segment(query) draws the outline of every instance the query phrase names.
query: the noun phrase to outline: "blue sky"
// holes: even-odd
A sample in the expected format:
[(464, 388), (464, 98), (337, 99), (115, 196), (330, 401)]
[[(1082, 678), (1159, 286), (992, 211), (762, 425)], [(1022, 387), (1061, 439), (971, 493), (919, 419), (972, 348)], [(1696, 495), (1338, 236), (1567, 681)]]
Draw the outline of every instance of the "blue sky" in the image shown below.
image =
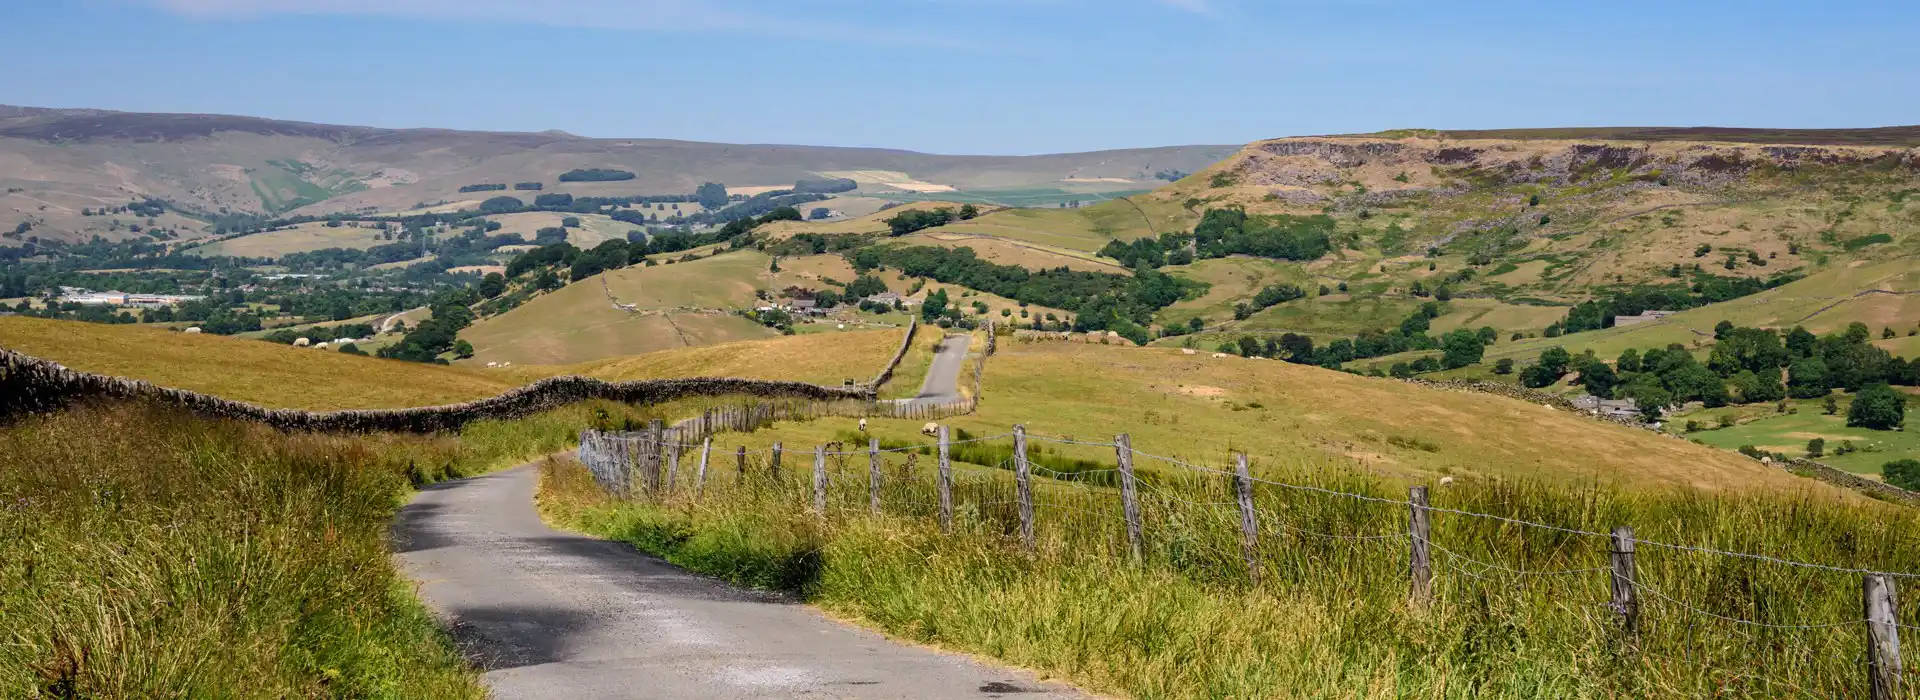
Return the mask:
[(1920, 78), (1912, 54), (1920, 3), (1814, 0), (1545, 2), (1368, 0), (0, 0), (0, 103), (128, 110), (233, 113), (333, 123), (509, 130), (561, 129), (582, 135), (895, 147), (946, 153), (1036, 153), (1192, 143), (1240, 143), (1261, 138), (1410, 127), (1467, 128), (1598, 125), (1867, 126), (1920, 123)]

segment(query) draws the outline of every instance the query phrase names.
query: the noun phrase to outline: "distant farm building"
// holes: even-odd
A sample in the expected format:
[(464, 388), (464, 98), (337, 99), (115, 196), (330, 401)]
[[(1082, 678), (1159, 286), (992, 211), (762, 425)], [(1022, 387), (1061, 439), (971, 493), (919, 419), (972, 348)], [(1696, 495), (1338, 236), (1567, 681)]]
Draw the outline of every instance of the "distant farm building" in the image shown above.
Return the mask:
[(1621, 418), (1639, 418), (1644, 415), (1633, 399), (1608, 400), (1591, 395), (1584, 395), (1574, 399), (1573, 404), (1577, 409), (1598, 415)]

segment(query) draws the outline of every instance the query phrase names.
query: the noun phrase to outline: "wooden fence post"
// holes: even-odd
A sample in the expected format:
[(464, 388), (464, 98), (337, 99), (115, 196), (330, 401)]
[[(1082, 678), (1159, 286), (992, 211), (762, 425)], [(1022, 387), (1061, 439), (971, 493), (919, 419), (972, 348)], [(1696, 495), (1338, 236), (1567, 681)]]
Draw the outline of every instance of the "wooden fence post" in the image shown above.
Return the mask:
[(816, 447), (815, 459), (812, 483), (813, 487), (814, 509), (817, 515), (824, 518), (826, 513), (827, 497), (826, 447), (822, 445)]
[(736, 448), (737, 470), (737, 476), (736, 483), (744, 483), (747, 476), (747, 460), (746, 449), (743, 445)]
[(1864, 577), (1863, 595), (1868, 629), (1868, 652), (1871, 700), (1891, 700), (1905, 696), (1904, 692), (1896, 615), (1896, 590), (1893, 578), (1885, 574), (1869, 574)]
[(882, 510), (881, 492), (883, 479), (882, 470), (882, 463), (878, 438), (870, 438), (869, 450), (870, 464), (869, 480), (870, 502), (870, 514), (876, 517), (880, 515)]
[(1430, 529), (1430, 514), (1428, 510), (1428, 488), (1424, 486), (1413, 486), (1410, 491), (1410, 550), (1411, 600), (1417, 607), (1425, 607), (1432, 602), (1432, 575), (1429, 545)]
[(1612, 606), (1622, 620), (1622, 628), (1630, 641), (1638, 635), (1640, 623), (1640, 612), (1636, 586), (1637, 582), (1634, 531), (1630, 526), (1619, 526), (1612, 531), (1610, 553)]
[(696, 500), (700, 499), (703, 494), (707, 471), (712, 448), (712, 436), (703, 437), (703, 443), (696, 476)]
[(780, 478), (781, 461), (783, 450), (783, 444), (780, 442), (776, 442), (771, 445), (769, 468), (769, 472), (774, 482), (778, 482)]
[(682, 449), (680, 442), (681, 438), (679, 429), (674, 429), (667, 432), (667, 439), (668, 467), (666, 479), (666, 490), (671, 493), (675, 487)]
[(943, 424), (938, 428), (938, 483), (940, 518), (943, 531), (950, 534), (952, 530), (953, 509), (952, 494), (952, 468), (950, 458), (950, 428)]
[(1137, 564), (1143, 561), (1143, 544), (1141, 515), (1137, 498), (1137, 487), (1130, 436), (1126, 433), (1115, 436), (1115, 445), (1120, 476), (1124, 519), (1126, 524), (1130, 555), (1133, 562)]
[(657, 493), (662, 489), (664, 437), (664, 422), (658, 418), (649, 422), (647, 434), (646, 460), (648, 485), (649, 489)]
[(1261, 579), (1261, 573), (1257, 551), (1258, 539), (1256, 513), (1253, 498), (1253, 483), (1249, 472), (1248, 456), (1243, 453), (1236, 453), (1236, 491), (1241, 515), (1242, 547), (1248, 570), (1251, 583), (1257, 587)]
[(1023, 546), (1029, 553), (1035, 549), (1033, 499), (1025, 427), (1017, 424), (1014, 428), (1016, 478), (1017, 482), (1017, 496), (1019, 504), (1020, 527)]

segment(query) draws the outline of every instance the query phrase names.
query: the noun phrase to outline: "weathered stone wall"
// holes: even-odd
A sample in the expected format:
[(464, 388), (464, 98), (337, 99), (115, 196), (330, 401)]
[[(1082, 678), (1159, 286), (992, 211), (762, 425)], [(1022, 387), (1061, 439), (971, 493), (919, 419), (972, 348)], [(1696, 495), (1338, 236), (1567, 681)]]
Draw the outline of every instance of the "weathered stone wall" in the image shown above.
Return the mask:
[(97, 399), (143, 400), (183, 409), (202, 416), (249, 421), (287, 430), (338, 432), (392, 432), (425, 433), (452, 431), (476, 420), (517, 418), (588, 400), (607, 400), (638, 404), (662, 403), (683, 398), (746, 395), (767, 398), (792, 398), (816, 400), (873, 399), (875, 387), (838, 388), (798, 382), (732, 378), (697, 378), (615, 382), (572, 376), (545, 379), (494, 397), (460, 404), (419, 408), (320, 412), (267, 408), (187, 391), (156, 386), (147, 382), (76, 371), (49, 361), (0, 349), (0, 423), (31, 413), (58, 410), (77, 401)]
[(910, 316), (910, 321), (900, 346), (893, 357), (868, 385), (869, 390), (876, 393), (891, 380), (893, 375), (910, 350), (917, 333), (919, 323), (917, 316)]

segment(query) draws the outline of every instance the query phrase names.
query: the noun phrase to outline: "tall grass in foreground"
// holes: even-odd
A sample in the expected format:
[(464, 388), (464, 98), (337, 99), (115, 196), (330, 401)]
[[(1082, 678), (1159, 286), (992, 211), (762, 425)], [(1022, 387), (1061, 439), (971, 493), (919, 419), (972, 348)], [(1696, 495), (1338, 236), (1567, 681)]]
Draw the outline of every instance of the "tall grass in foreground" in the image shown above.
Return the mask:
[(410, 487), (516, 464), (569, 446), (580, 428), (605, 415), (624, 417), (631, 411), (609, 404), (586, 404), (518, 421), (474, 423), (456, 437), (291, 435), (255, 426), (199, 419), (141, 405), (81, 408), (0, 428), (0, 697), (95, 698), (334, 697), (343, 698), (483, 698), (477, 680), (391, 563), (386, 533)]
[[(1645, 628), (1636, 642), (1623, 638), (1609, 600), (1606, 540), (1442, 513), (1434, 514), (1436, 602), (1423, 611), (1408, 604), (1406, 506), (1259, 486), (1261, 584), (1249, 584), (1229, 484), (1210, 474), (1150, 485), (1142, 493), (1147, 539), (1143, 566), (1130, 566), (1117, 496), (1106, 488), (1044, 480), (1036, 485), (1039, 543), (1033, 556), (1020, 551), (1011, 484), (1002, 471), (963, 470), (956, 491), (956, 532), (946, 536), (936, 524), (930, 459), (893, 454), (884, 468), (883, 516), (868, 516), (867, 459), (859, 454), (831, 465), (828, 517), (812, 515), (807, 459), (794, 460), (778, 481), (756, 468), (743, 483), (723, 469), (698, 500), (684, 491), (626, 503), (608, 499), (579, 465), (562, 459), (544, 466), (541, 508), (561, 525), (628, 541), (686, 567), (748, 585), (795, 590), (817, 605), (899, 636), (991, 656), (1070, 679), (1089, 688), (1143, 698), (1357, 697), (1590, 698), (1631, 697), (1866, 697), (1865, 654), (1859, 576), (1647, 546), (1638, 550)], [(1920, 519), (1911, 510), (1816, 495), (1709, 496), (1682, 492), (1623, 492), (1590, 487), (1489, 482), (1436, 489), (1434, 505), (1594, 531), (1632, 524), (1642, 539), (1752, 552), (1839, 566), (1904, 571), (1920, 568)], [(1406, 497), (1403, 486), (1362, 476), (1265, 465), (1268, 477), (1390, 499)], [(1907, 605), (1901, 624), (1920, 624), (1919, 606)]]

